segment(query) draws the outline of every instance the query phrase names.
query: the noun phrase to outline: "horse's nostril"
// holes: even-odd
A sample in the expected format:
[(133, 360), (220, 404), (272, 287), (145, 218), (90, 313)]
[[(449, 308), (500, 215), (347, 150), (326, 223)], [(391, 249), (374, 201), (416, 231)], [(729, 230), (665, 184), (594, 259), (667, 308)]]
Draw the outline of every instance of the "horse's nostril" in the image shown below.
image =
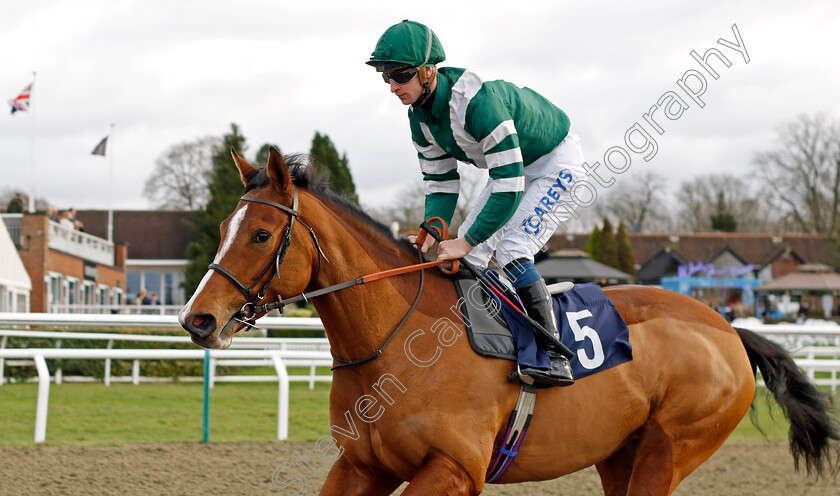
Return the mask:
[(188, 331), (200, 337), (205, 338), (211, 335), (214, 331), (216, 327), (215, 319), (211, 314), (207, 314), (197, 313), (188, 318)]

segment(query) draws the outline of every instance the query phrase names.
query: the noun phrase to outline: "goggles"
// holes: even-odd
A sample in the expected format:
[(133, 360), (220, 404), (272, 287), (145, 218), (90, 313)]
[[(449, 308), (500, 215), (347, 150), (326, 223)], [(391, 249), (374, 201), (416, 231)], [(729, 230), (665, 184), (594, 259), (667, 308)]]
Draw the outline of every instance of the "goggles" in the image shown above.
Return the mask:
[(405, 68), (384, 72), (382, 74), (383, 79), (388, 85), (392, 81), (398, 85), (404, 85), (412, 81), (419, 74), (418, 68), (414, 67), (409, 67)]

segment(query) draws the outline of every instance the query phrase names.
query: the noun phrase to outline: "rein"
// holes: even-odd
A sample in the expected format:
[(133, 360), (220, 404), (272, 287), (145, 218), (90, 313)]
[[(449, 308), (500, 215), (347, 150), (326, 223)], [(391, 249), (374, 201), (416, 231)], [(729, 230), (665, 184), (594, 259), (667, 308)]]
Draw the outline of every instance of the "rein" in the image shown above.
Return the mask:
[[(259, 304), (263, 299), (274, 277), (280, 278), (280, 268), (291, 242), (292, 231), (296, 220), (308, 230), (318, 253), (318, 271), (310, 284), (319, 278), (321, 268), (321, 259), (330, 263), (320, 246), (313, 229), (299, 218), (298, 204), (299, 200), (297, 187), (294, 187), (292, 208), (272, 201), (250, 196), (242, 196), (239, 200), (269, 205), (289, 214), (290, 220), (274, 256), (251, 285), (247, 287), (232, 273), (218, 264), (212, 262), (207, 268), (215, 271), (230, 281), (246, 297), (246, 302), (232, 318), (253, 328), (258, 314), (263, 314), (275, 309), (280, 309), (281, 313), (287, 304), (303, 301), (308, 302), (312, 298), (344, 289), (390, 277), (420, 271), (421, 275), (419, 290), (409, 310), (391, 334), (379, 348), (368, 356), (359, 360), (346, 360), (332, 355), (339, 364), (332, 367), (331, 371), (343, 367), (361, 364), (377, 358), (396, 335), (416, 308), (423, 291), (425, 275), (424, 269), (451, 263), (451, 268), (441, 270), (447, 274), (455, 274), (459, 269), (459, 261), (439, 260), (422, 263), (423, 255), (420, 249), (427, 233), (422, 230), (417, 240), (420, 263), (373, 273), (310, 292), (302, 292), (298, 295), (284, 300), (278, 294), (277, 301), (264, 304)], [(256, 295), (252, 293), (264, 276), (271, 270), (272, 266), (276, 269), (271, 272), (268, 278)], [(443, 229), (432, 226), (442, 237), (447, 238), (447, 226), (443, 222)]]

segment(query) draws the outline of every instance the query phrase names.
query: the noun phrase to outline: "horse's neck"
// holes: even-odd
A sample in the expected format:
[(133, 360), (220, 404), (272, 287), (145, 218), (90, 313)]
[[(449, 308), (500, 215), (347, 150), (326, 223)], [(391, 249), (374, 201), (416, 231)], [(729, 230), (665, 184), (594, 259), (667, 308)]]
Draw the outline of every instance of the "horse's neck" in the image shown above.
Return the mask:
[[(419, 274), (389, 278), (339, 291), (316, 298), (313, 302), (326, 329), (334, 355), (353, 360), (366, 357), (379, 348), (408, 310), (419, 289)], [(377, 272), (419, 262), (392, 241), (352, 214), (335, 209), (325, 209), (326, 226), (318, 228), (316, 233), (330, 263), (323, 263), (316, 283), (316, 287), (325, 287)]]

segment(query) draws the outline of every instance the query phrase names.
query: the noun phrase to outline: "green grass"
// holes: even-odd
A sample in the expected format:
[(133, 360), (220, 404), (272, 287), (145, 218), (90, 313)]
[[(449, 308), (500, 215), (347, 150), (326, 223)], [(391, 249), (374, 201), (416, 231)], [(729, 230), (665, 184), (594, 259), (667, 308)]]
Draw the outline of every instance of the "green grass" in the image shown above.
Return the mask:
[[(93, 445), (153, 442), (200, 442), (202, 437), (202, 409), (203, 387), (202, 383), (132, 384), (113, 384), (107, 388), (101, 383), (86, 384), (67, 383), (59, 385), (51, 384), (46, 444), (61, 445)], [(210, 442), (272, 441), (276, 439), (278, 388), (276, 383), (218, 383), (211, 391), (210, 414)], [(306, 383), (291, 383), (290, 388), (290, 407), (289, 436), (291, 441), (311, 441), (329, 433), (328, 401), (330, 384), (317, 383), (311, 392)], [(8, 384), (0, 387), (0, 445), (33, 445), (37, 384)]]
[[(202, 403), (203, 387), (201, 383), (129, 384), (113, 384), (107, 388), (101, 383), (84, 384), (67, 383), (51, 386), (47, 432), (47, 445), (112, 445), (153, 442), (157, 443), (200, 442), (202, 433)], [(227, 442), (270, 441), (276, 439), (277, 417), (277, 383), (218, 383), (211, 392), (210, 442)], [(33, 445), (37, 384), (7, 384), (0, 387), (0, 445)], [(291, 441), (313, 441), (329, 432), (328, 402), (330, 385), (326, 383), (317, 383), (311, 392), (306, 383), (291, 383), (289, 435)], [(787, 438), (788, 424), (778, 406), (760, 393), (754, 402), (760, 426), (770, 441), (781, 441)], [(765, 439), (747, 416), (737, 428), (729, 439), (744, 441), (760, 441)], [(262, 370), (250, 368), (249, 372), (273, 373), (273, 368)]]
[[(730, 436), (730, 440), (749, 441), (758, 441), (762, 440), (775, 441), (781, 441), (786, 440), (788, 436), (789, 424), (782, 411), (774, 399), (767, 397), (760, 389), (753, 402), (753, 407)], [(753, 409), (755, 413), (756, 423), (751, 420)]]

